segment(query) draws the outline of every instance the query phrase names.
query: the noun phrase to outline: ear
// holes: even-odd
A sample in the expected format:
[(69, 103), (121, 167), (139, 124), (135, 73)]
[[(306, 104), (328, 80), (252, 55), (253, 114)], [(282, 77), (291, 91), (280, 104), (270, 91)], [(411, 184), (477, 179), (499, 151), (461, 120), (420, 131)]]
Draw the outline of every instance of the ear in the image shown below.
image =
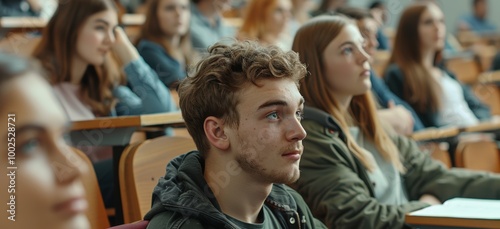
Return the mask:
[(208, 140), (212, 146), (217, 148), (221, 150), (227, 150), (230, 146), (228, 137), (224, 131), (224, 124), (223, 120), (212, 116), (210, 116), (205, 119), (204, 124), (204, 130)]

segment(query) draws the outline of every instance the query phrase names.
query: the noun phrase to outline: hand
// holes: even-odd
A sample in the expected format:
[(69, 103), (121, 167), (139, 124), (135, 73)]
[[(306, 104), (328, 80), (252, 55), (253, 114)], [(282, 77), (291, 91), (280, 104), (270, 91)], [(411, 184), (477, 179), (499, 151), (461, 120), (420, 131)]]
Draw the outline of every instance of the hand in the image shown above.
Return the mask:
[(422, 202), (432, 205), (438, 205), (442, 204), (441, 201), (434, 196), (429, 194), (425, 194), (420, 197), (419, 201)]
[(392, 126), (392, 127), (397, 133), (406, 136), (412, 135), (413, 131), (414, 121), (412, 115), (407, 109), (400, 105), (395, 105), (393, 101), (389, 101), (387, 109), (379, 110), (378, 113), (380, 118), (385, 121)]
[(132, 61), (137, 59), (139, 58), (139, 54), (137, 50), (132, 43), (131, 43), (123, 29), (120, 27), (116, 27), (115, 30), (115, 41), (113, 45), (111, 47), (112, 50), (121, 61), (124, 66), (125, 66)]

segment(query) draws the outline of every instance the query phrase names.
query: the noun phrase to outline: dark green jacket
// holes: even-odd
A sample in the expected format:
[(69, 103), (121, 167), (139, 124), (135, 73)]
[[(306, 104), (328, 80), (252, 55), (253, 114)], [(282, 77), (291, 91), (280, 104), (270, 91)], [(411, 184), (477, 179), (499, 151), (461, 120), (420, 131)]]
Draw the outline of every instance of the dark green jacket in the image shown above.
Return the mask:
[[(204, 162), (199, 152), (194, 151), (178, 157), (168, 164), (166, 176), (160, 179), (158, 184), (155, 188), (153, 194), (153, 204), (152, 208), (144, 218), (149, 221), (148, 229), (183, 229), (214, 228), (218, 229), (227, 228), (239, 228), (230, 222), (222, 212), (212, 192), (204, 179), (203, 174)], [(282, 228), (312, 229), (319, 228), (326, 228), (322, 223), (314, 219), (311, 212), (300, 195), (292, 189), (284, 185), (278, 184), (274, 184), (272, 190), (265, 203), (271, 210), (276, 218), (281, 222)]]
[(345, 143), (345, 136), (334, 118), (324, 112), (307, 106), (302, 124), (308, 134), (304, 141), (304, 153), (300, 162), (301, 174), (300, 179), (293, 186), (304, 198), (312, 210), (315, 217), (323, 221), (330, 228), (362, 229), (367, 228), (374, 229), (403, 228), (406, 213), (428, 206), (424, 203), (416, 201), (424, 194), (430, 194), (436, 196), (441, 202), (456, 197), (485, 198), (500, 198), (500, 175), (466, 171), (458, 169), (448, 170), (438, 162), (432, 160), (428, 154), (420, 151), (414, 141), (401, 137), (395, 137), (394, 142), (399, 150), (402, 162), (407, 170), (406, 174), (401, 175), (403, 186), (408, 196), (409, 202), (400, 206), (380, 204), (374, 197), (374, 189), (368, 176), (367, 171), (357, 158), (350, 153)]

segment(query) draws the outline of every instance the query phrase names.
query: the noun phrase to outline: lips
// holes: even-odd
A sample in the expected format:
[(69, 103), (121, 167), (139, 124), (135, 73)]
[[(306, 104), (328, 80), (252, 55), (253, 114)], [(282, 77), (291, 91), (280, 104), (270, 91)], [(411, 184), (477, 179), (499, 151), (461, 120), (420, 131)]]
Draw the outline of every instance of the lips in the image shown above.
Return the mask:
[(108, 53), (107, 52), (110, 50), (108, 49), (99, 49), (98, 51), (104, 55)]
[(74, 197), (69, 199), (68, 199), (55, 205), (53, 208), (54, 211), (63, 215), (67, 215), (68, 216), (83, 213), (87, 210), (88, 204), (87, 200), (83, 197)]
[(300, 159), (301, 155), (301, 151), (299, 150), (296, 150), (292, 151), (282, 154), (282, 157), (284, 157), (288, 159), (293, 160), (295, 161)]
[(361, 76), (370, 76), (370, 71), (368, 70), (363, 71), (360, 75)]

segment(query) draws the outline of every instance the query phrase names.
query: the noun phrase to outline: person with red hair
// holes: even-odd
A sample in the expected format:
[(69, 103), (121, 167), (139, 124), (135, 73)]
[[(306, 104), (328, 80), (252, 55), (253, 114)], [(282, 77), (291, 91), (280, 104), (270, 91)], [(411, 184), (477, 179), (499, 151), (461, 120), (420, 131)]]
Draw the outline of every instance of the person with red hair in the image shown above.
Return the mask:
[(240, 40), (255, 40), (262, 44), (269, 45), (276, 45), (285, 50), (290, 50), (291, 46), (292, 40), (288, 31), (288, 26), (291, 19), (292, 2), (289, 0), (252, 0), (247, 7), (246, 13), (244, 17), (243, 23), (236, 37)]

